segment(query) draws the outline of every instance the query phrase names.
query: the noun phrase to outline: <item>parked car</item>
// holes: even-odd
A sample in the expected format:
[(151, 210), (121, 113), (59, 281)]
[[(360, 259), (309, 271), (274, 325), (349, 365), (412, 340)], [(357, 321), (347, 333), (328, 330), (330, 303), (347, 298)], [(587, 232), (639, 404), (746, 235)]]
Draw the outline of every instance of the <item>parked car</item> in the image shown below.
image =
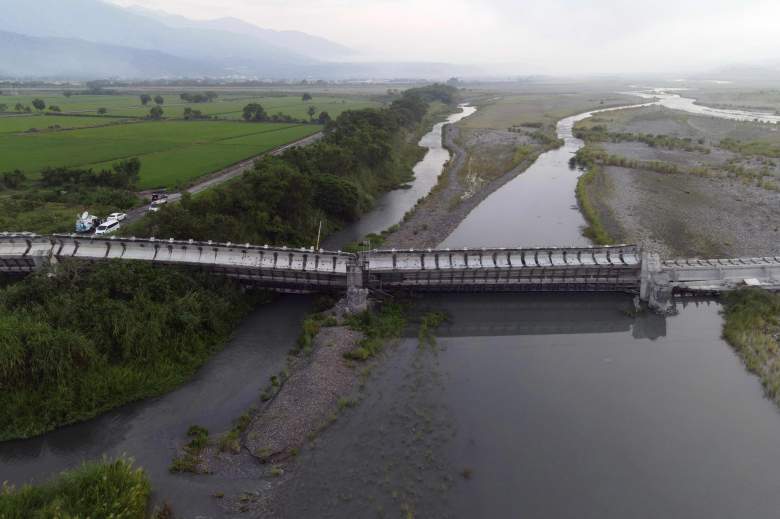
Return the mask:
[(120, 221), (120, 222), (126, 219), (127, 215), (124, 213), (115, 212), (108, 215), (106, 219), (109, 220), (113, 220)]
[(95, 235), (103, 235), (112, 233), (119, 229), (120, 225), (119, 221), (115, 220), (107, 220), (96, 227)]
[(161, 205), (167, 203), (168, 199), (168, 195), (163, 192), (156, 192), (152, 194), (151, 205), (156, 206)]
[(148, 207), (148, 212), (157, 212), (160, 210), (160, 206), (153, 203)]

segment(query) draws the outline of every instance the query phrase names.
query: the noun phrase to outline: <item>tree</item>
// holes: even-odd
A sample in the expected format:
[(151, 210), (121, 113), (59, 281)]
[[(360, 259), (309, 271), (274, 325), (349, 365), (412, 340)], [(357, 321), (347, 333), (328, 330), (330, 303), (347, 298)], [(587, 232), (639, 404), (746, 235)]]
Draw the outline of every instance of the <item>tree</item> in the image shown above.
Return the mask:
[(316, 108), (313, 106), (309, 106), (307, 112), (310, 118), (310, 120), (313, 120), (314, 116), (316, 113)]
[(319, 114), (317, 121), (319, 124), (326, 125), (332, 121), (332, 119), (326, 111), (324, 111)]
[(103, 107), (99, 108), (98, 107), (97, 112), (98, 114), (102, 115), (107, 113), (107, 109)]
[(211, 91), (207, 91), (204, 95), (208, 100), (209, 102), (213, 102), (218, 96), (219, 95), (215, 92)]
[(9, 189), (15, 189), (19, 187), (26, 178), (23, 172), (17, 169), (11, 172), (4, 172), (2, 175), (2, 181), (3, 185)]
[(5, 112), (9, 109), (8, 108), (7, 104), (1, 104), (0, 102), (0, 112)]
[(142, 105), (146, 106), (151, 100), (151, 96), (147, 94), (143, 94), (141, 95), (140, 96), (140, 100), (142, 104)]
[(149, 112), (149, 118), (157, 120), (161, 119), (164, 113), (163, 109), (158, 105), (153, 107), (152, 107)]
[(268, 116), (264, 108), (260, 104), (256, 103), (250, 103), (244, 107), (242, 117), (247, 121), (260, 122), (268, 120)]
[(15, 111), (19, 112), (23, 112), (25, 110), (25, 106), (22, 104), (21, 103), (17, 103), (15, 106)]
[(312, 97), (310, 93), (304, 93), (302, 96), (302, 101), (304, 102), (312, 100)]
[(159, 94), (155, 96), (154, 99), (155, 104), (160, 105), (162, 105), (164, 102), (164, 98), (160, 95)]
[(63, 94), (66, 98), (70, 98), (73, 94), (73, 92), (69, 90), (65, 90), (63, 93)]
[(46, 103), (41, 99), (37, 98), (32, 101), (33, 108), (34, 106), (34, 108), (39, 111), (43, 111), (46, 107)]
[(190, 120), (203, 118), (202, 112), (199, 110), (195, 110), (190, 107), (186, 107), (183, 112), (183, 116), (185, 120)]
[(49, 107), (49, 111), (54, 112), (61, 112), (61, 108), (57, 105), (50, 105)]

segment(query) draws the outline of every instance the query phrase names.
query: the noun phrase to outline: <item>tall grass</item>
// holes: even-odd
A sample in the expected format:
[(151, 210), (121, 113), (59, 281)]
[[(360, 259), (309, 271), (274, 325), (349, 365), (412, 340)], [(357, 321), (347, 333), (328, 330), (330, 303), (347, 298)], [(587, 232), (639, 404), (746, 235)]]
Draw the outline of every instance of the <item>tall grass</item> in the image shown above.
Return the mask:
[(746, 288), (728, 293), (724, 297), (724, 321), (723, 336), (735, 349), (749, 371), (759, 376), (766, 395), (780, 406), (780, 295), (771, 293), (755, 288)]
[(46, 271), (0, 289), (0, 392), (3, 396), (0, 408), (0, 440), (33, 436), (66, 424), (87, 419), (119, 405), (165, 392), (187, 380), (226, 340), (236, 322), (250, 306), (249, 299), (227, 280), (188, 273), (180, 270), (126, 262), (111, 262), (93, 266), (61, 263), (52, 277)]
[(94, 518), (143, 519), (146, 515), (150, 491), (150, 485), (147, 477), (141, 469), (133, 468), (132, 461), (122, 458), (113, 461), (104, 460), (99, 463), (86, 463), (76, 469), (65, 472), (51, 482), (36, 486), (25, 486), (19, 489), (4, 485), (0, 493), (0, 516), (4, 519), (65, 518)]
[(579, 177), (576, 188), (576, 197), (582, 213), (588, 225), (583, 231), (583, 235), (599, 245), (607, 245), (613, 243), (612, 239), (604, 228), (597, 210), (592, 203), (588, 189), (595, 182), (597, 175), (601, 174), (600, 166), (593, 165)]
[(350, 328), (362, 332), (364, 336), (357, 348), (345, 354), (347, 358), (355, 360), (366, 360), (380, 352), (386, 340), (393, 338), (400, 337), (406, 325), (406, 306), (396, 303), (385, 303), (377, 310), (369, 310), (349, 318), (347, 323)]

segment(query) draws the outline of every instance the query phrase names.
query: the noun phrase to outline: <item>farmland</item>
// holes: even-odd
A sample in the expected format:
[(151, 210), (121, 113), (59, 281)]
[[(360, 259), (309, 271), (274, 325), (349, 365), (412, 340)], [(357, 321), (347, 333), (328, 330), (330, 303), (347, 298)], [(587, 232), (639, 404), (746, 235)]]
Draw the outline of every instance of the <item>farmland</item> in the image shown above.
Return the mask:
[[(321, 125), (297, 123), (247, 123), (241, 120), (242, 109), (248, 103), (260, 103), (270, 115), (281, 113), (297, 119), (308, 119), (308, 110), (312, 105), (318, 113), (325, 110), (333, 117), (348, 109), (358, 109), (379, 104), (363, 98), (359, 99), (316, 95), (304, 102), (300, 96), (274, 95), (229, 94), (207, 103), (184, 103), (178, 95), (163, 95), (164, 120), (158, 121), (143, 119), (155, 102), (143, 107), (139, 96), (121, 95), (74, 95), (69, 97), (58, 95), (0, 96), (0, 104), (6, 104), (6, 110), (13, 110), (18, 103), (29, 107), (35, 97), (44, 100), (48, 106), (57, 105), (64, 115), (16, 114), (12, 112), (0, 117), (0, 172), (19, 169), (32, 179), (36, 179), (41, 170), (48, 167), (104, 167), (119, 159), (138, 156), (143, 164), (138, 188), (145, 189), (182, 185), (234, 163), (315, 133), (321, 129)], [(213, 118), (185, 121), (181, 117), (186, 106)], [(105, 108), (107, 115), (97, 115), (98, 108)]]
[(262, 153), (280, 145), (297, 140), (320, 130), (318, 125), (231, 122), (225, 121), (146, 121), (102, 127), (28, 134), (0, 134), (0, 171), (21, 169), (33, 180), (44, 167), (100, 167), (122, 158), (139, 157), (143, 164), (139, 188), (171, 187), (217, 170), (248, 157)]
[[(178, 94), (161, 94), (164, 101), (162, 105), (166, 117), (181, 118), (186, 107), (199, 110), (204, 114), (229, 119), (240, 119), (243, 107), (250, 103), (260, 103), (269, 114), (283, 113), (296, 118), (308, 118), (307, 111), (309, 106), (314, 106), (318, 112), (326, 111), (334, 118), (346, 109), (359, 109), (378, 105), (366, 98), (355, 98), (339, 96), (326, 96), (313, 93), (311, 100), (303, 101), (300, 95), (258, 95), (250, 93), (231, 93), (218, 97), (214, 102), (200, 103), (188, 103), (183, 101)], [(47, 106), (56, 105), (65, 113), (97, 115), (100, 108), (105, 108), (108, 116), (145, 117), (154, 104), (153, 100), (144, 107), (138, 95), (74, 95), (67, 97), (61, 94), (54, 95), (42, 93), (38, 95), (0, 95), (0, 104), (6, 104), (8, 110), (13, 110), (17, 103), (30, 107), (33, 99), (42, 99)], [(150, 93), (152, 97), (158, 94)]]

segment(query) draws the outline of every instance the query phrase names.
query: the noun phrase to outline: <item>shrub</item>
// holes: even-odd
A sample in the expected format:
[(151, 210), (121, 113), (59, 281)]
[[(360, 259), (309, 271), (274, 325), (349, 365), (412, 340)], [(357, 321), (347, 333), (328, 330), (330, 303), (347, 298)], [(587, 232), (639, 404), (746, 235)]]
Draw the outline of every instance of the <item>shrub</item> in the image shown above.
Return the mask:
[(143, 519), (146, 515), (150, 491), (150, 485), (147, 477), (141, 469), (134, 469), (131, 460), (121, 458), (114, 461), (103, 460), (99, 463), (86, 463), (76, 469), (65, 472), (51, 482), (37, 486), (25, 486), (18, 490), (4, 485), (0, 494), (0, 517), (7, 519), (24, 519), (40, 517), (74, 518), (78, 517)]

